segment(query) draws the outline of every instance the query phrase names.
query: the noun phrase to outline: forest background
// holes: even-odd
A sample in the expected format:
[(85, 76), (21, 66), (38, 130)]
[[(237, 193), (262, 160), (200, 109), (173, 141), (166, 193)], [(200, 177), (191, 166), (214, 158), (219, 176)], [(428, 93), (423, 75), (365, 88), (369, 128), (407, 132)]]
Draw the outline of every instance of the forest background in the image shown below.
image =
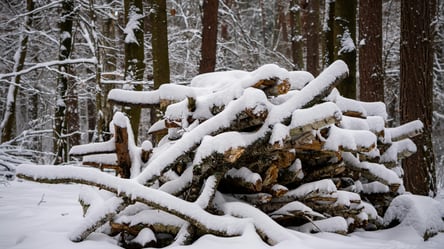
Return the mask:
[[(370, 101), (383, 101), (387, 104), (390, 124), (397, 125), (406, 121), (407, 113), (423, 113), (430, 117), (424, 121), (426, 127), (425, 140), (429, 136), (433, 145), (423, 146), (425, 153), (433, 147), (434, 156), (426, 167), (436, 167), (437, 182), (431, 182), (435, 190), (444, 184), (444, 10), (444, 1), (408, 1), (392, 0), (360, 1), (330, 0), (296, 1), (270, 0), (244, 1), (240, 0), (200, 1), (170, 0), (56, 0), (8, 0), (0, 2), (0, 111), (1, 123), (0, 170), (12, 172), (16, 164), (29, 161), (40, 164), (65, 163), (76, 158), (69, 158), (67, 151), (74, 145), (107, 140), (110, 135), (108, 125), (115, 111), (122, 108), (107, 101), (107, 93), (114, 88), (133, 89), (137, 91), (155, 89), (165, 83), (186, 84), (199, 73), (230, 70), (253, 70), (264, 64), (273, 63), (289, 70), (307, 70), (315, 76), (336, 59), (344, 59), (350, 68), (350, 78), (339, 89), (344, 96)], [(159, 110), (133, 108), (125, 110), (131, 118), (138, 144), (147, 139), (149, 126), (157, 118)], [(431, 50), (405, 49), (399, 44), (407, 44), (404, 35), (409, 32), (423, 35)], [(431, 82), (414, 82), (416, 70), (430, 78)], [(407, 10), (429, 14), (418, 16), (420, 22), (408, 22), (406, 16), (415, 16)], [(425, 104), (421, 104), (420, 98), (426, 98)], [(406, 96), (406, 92), (413, 93), (413, 97)], [(426, 68), (427, 63), (434, 67)], [(427, 62), (421, 60), (425, 55)]]

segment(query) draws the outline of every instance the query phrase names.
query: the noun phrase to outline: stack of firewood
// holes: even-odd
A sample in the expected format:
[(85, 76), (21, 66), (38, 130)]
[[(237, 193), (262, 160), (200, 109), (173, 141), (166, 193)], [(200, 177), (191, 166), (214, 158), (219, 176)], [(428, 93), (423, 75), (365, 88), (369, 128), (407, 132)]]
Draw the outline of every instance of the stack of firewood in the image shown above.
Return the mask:
[[(150, 128), (149, 133), (163, 138), (153, 149), (151, 142), (145, 141), (139, 148), (134, 141), (128, 119), (120, 112), (113, 119), (114, 136), (110, 141), (74, 147), (71, 151), (72, 156), (83, 156), (83, 164), (104, 169), (113, 169), (120, 177), (127, 178), (146, 188), (162, 191), (185, 201), (197, 203), (205, 212), (216, 216), (223, 215), (243, 216), (227, 209), (225, 203), (246, 202), (283, 226), (310, 232), (325, 231), (346, 233), (358, 228), (374, 229), (381, 226), (381, 217), (394, 197), (403, 193), (402, 171), (399, 167), (399, 160), (409, 156), (417, 150), (410, 138), (421, 133), (423, 123), (416, 121), (394, 128), (385, 127), (387, 116), (384, 103), (367, 103), (342, 97), (334, 87), (348, 74), (347, 66), (341, 61), (337, 61), (315, 78), (305, 72), (289, 72), (274, 65), (267, 65), (252, 72), (239, 71), (211, 73), (196, 77), (188, 86), (168, 84), (155, 91), (135, 93), (123, 90), (112, 90), (108, 98), (116, 104), (129, 106), (134, 105), (164, 110), (164, 117)], [(125, 243), (146, 245), (154, 240), (140, 242), (140, 236), (151, 237), (160, 245), (181, 239), (189, 242), (206, 232), (222, 236), (231, 236), (230, 232), (218, 233), (196, 217), (190, 218), (186, 212), (165, 208), (162, 203), (151, 202), (116, 187), (115, 196), (122, 198), (111, 212), (103, 213), (95, 223), (77, 233), (72, 240), (79, 241), (104, 224), (109, 224), (112, 235), (123, 234)], [(80, 198), (85, 210), (94, 205), (109, 205), (110, 195), (102, 195), (100, 204), (94, 204), (90, 193)], [(69, 181), (98, 186), (112, 192), (114, 188), (103, 183), (97, 184), (73, 179)], [(256, 225), (259, 234), (269, 243), (274, 237)], [(43, 176), (36, 180), (52, 182)], [(26, 173), (22, 173), (21, 177), (27, 178)]]

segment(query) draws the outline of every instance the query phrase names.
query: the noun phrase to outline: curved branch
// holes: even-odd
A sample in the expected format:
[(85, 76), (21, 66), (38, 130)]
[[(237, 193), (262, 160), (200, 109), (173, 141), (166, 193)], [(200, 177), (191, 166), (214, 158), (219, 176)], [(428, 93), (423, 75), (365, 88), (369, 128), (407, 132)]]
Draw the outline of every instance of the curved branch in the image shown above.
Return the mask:
[(174, 215), (187, 221), (194, 226), (203, 231), (222, 237), (237, 236), (241, 235), (250, 222), (250, 220), (226, 216), (218, 216), (210, 214), (201, 208), (198, 204), (188, 202), (158, 190), (146, 187), (130, 179), (124, 179), (111, 176), (91, 168), (84, 168), (72, 166), (57, 166), (41, 165), (37, 166), (33, 165), (20, 165), (17, 169), (17, 176), (23, 179), (45, 183), (55, 184), (62, 183), (76, 183), (93, 186), (106, 190), (115, 194), (120, 197), (139, 202)]

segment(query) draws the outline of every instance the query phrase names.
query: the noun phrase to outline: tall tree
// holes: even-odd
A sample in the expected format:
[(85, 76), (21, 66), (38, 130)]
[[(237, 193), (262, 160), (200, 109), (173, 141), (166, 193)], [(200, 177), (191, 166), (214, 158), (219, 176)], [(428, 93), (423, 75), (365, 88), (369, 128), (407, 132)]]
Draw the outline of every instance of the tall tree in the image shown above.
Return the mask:
[(170, 75), (168, 41), (168, 27), (166, 11), (166, 0), (150, 0), (151, 4), (150, 19), (151, 23), (152, 41), (153, 72), (154, 84), (155, 89), (159, 88), (161, 84), (168, 83), (170, 82)]
[(325, 0), (324, 16), (323, 35), (324, 39), (323, 46), (323, 66), (324, 68), (333, 63), (334, 59), (335, 59), (334, 52), (334, 42), (335, 38), (334, 33), (335, 6), (335, 0)]
[(401, 0), (401, 30), (400, 53), (400, 91), (401, 123), (419, 119), (424, 123), (424, 133), (416, 139), (417, 151), (412, 157), (403, 161), (404, 174), (404, 183), (407, 190), (415, 194), (428, 195), (435, 195), (437, 190), (435, 172), (436, 172), (432, 141), (433, 87), (433, 56), (434, 26), (436, 22), (436, 0), (422, 1)]
[(118, 51), (116, 48), (119, 47), (116, 41), (118, 36), (115, 28), (118, 26), (118, 10), (120, 2), (116, 2), (112, 0), (106, 0), (105, 2), (107, 9), (106, 15), (103, 20), (99, 19), (96, 11), (94, 8), (94, 4), (95, 0), (90, 0), (90, 10), (89, 17), (91, 20), (91, 39), (93, 43), (95, 56), (98, 62), (95, 66), (96, 78), (95, 76), (96, 89), (95, 108), (88, 108), (88, 110), (97, 113), (92, 117), (95, 118), (95, 122), (89, 122), (89, 125), (94, 124), (96, 126), (91, 128), (97, 132), (92, 138), (96, 141), (105, 141), (109, 139), (109, 123), (111, 122), (113, 115), (113, 109), (111, 103), (107, 99), (108, 93), (115, 86), (112, 84), (103, 84), (102, 82), (107, 80), (110, 81), (116, 80), (116, 75)]
[(301, 70), (304, 68), (303, 57), (303, 48), (302, 50), (303, 44), (302, 33), (301, 12), (301, 8), (299, 4), (298, 5), (298, 0), (291, 0), (290, 5), (290, 17), (291, 39), (291, 47), (292, 59), (294, 66), (294, 70)]
[(219, 0), (204, 0), (203, 3), (202, 33), (201, 56), (199, 71), (200, 74), (208, 72), (212, 72), (215, 70), (216, 60), (217, 39), (218, 27), (218, 16)]
[[(158, 89), (161, 85), (170, 82), (169, 48), (168, 47), (168, 25), (166, 11), (166, 0), (150, 0), (151, 9), (149, 17), (151, 24), (152, 41), (151, 39), (152, 46), (153, 72), (154, 89)], [(162, 110), (157, 110), (153, 107), (150, 111), (151, 123), (153, 124), (158, 120), (159, 116), (158, 113)], [(154, 137), (153, 140), (156, 144), (161, 137)]]
[(356, 49), (355, 45), (356, 37), (356, 20), (357, 0), (335, 0), (334, 36), (335, 37), (334, 44), (334, 55), (335, 59), (341, 59), (349, 66), (349, 76), (339, 84), (337, 88), (344, 97), (356, 99)]
[[(54, 121), (54, 132), (55, 144), (54, 144), (56, 156), (54, 163), (57, 164), (68, 161), (68, 142), (66, 138), (67, 132), (67, 125), (68, 125), (66, 117), (67, 113), (67, 98), (69, 83), (70, 82), (69, 75), (71, 71), (69, 64), (60, 64), (58, 68), (59, 72), (57, 83), (56, 107)], [(72, 47), (72, 32), (74, 13), (74, 0), (63, 0), (62, 3), (60, 20), (59, 25), (60, 31), (59, 60), (65, 60), (70, 58)]]
[[(13, 129), (15, 124), (15, 118), (16, 100), (20, 82), (20, 75), (16, 75), (12, 77), (11, 84), (9, 85), (6, 103), (6, 107), (4, 112), (3, 119), (0, 124), (0, 143), (8, 141), (12, 138)], [(16, 72), (20, 71), (23, 69), (27, 51), (28, 41), (29, 38), (28, 33), (32, 24), (33, 17), (32, 12), (34, 8), (34, 0), (26, 0), (26, 13), (24, 22), (23, 26), (23, 30), (19, 37), (18, 48), (15, 55), (14, 60), (14, 64), (13, 71)]]
[[(145, 68), (144, 57), (144, 53), (143, 8), (143, 0), (125, 0), (124, 2), (125, 20), (126, 26), (124, 30), (125, 52), (125, 57), (124, 61), (125, 67), (124, 77), (125, 81), (132, 83), (132, 89), (136, 91), (141, 91), (143, 88), (142, 82)], [(137, 140), (141, 113), (141, 107), (133, 106), (125, 111), (129, 115), (132, 129), (134, 134), (134, 139)]]
[(364, 101), (380, 101), (384, 102), (384, 86), (383, 77), (382, 54), (382, 0), (359, 0), (359, 72), (360, 94), (360, 99)]
[(311, 73), (315, 76), (319, 74), (319, 45), (320, 39), (319, 35), (320, 23), (319, 17), (320, 7), (320, 0), (302, 0), (304, 8), (304, 31), (306, 39), (306, 47), (307, 51), (306, 53), (307, 67), (307, 71)]

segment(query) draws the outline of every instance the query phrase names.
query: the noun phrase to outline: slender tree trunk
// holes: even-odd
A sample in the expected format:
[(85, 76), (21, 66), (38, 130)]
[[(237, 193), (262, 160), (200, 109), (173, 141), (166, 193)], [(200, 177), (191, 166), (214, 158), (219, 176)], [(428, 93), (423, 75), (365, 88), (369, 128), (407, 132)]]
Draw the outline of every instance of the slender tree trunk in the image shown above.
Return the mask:
[[(124, 32), (125, 48), (125, 67), (124, 80), (133, 83), (132, 89), (136, 91), (143, 91), (143, 86), (141, 83), (143, 79), (145, 67), (144, 58), (144, 53), (143, 10), (143, 0), (125, 0), (124, 3), (125, 19), (126, 27)], [(141, 115), (141, 107), (134, 106), (126, 109), (125, 112), (129, 117), (134, 135), (134, 138), (137, 142), (139, 126)]]
[(301, 33), (302, 28), (301, 19), (301, 8), (299, 4), (298, 5), (298, 0), (292, 0), (290, 4), (290, 16), (291, 38), (291, 44), (292, 58), (295, 70), (301, 70), (304, 68), (303, 57), (303, 48), (302, 50), (303, 45), (302, 32)]
[(265, 9), (264, 3), (263, 1), (265, 0), (259, 0), (259, 4), (261, 12), (261, 23), (262, 31), (263, 43), (264, 47), (267, 47), (269, 38), (268, 40), (267, 38), (268, 36), (266, 21), (266, 14), (267, 16)]
[[(0, 124), (0, 143), (8, 141), (12, 139), (15, 122), (15, 118), (16, 100), (19, 88), (16, 86), (20, 84), (20, 75), (12, 77), (11, 83), (9, 86), (6, 101), (6, 107), (4, 112), (3, 119)], [(28, 32), (32, 24), (33, 17), (32, 15), (32, 11), (34, 8), (34, 4), (33, 0), (26, 0), (26, 10), (28, 13), (25, 18), (23, 27), (23, 31), (20, 35), (19, 42), (19, 47), (16, 52), (14, 66), (13, 71), (16, 72), (21, 71), (23, 68), (26, 56), (27, 51), (28, 39)]]
[(201, 58), (199, 70), (200, 74), (208, 72), (212, 72), (215, 70), (216, 60), (217, 41), (218, 25), (218, 10), (219, 0), (204, 0), (203, 3), (202, 36), (201, 51)]
[[(231, 36), (229, 32), (228, 27), (229, 26), (227, 22), (226, 21), (222, 21), (221, 28), (221, 36), (224, 41), (227, 41), (231, 39)], [(223, 0), (225, 5), (227, 6), (227, 8), (231, 9), (233, 1), (234, 0)]]
[(152, 46), (153, 68), (154, 88), (157, 89), (159, 88), (161, 84), (168, 83), (170, 82), (169, 52), (168, 51), (168, 40), (166, 8), (166, 0), (151, 0), (152, 4), (152, 11), (150, 12), (150, 16), (152, 31)]
[(341, 59), (349, 66), (349, 76), (337, 86), (340, 93), (345, 97), (356, 99), (356, 49), (355, 45), (356, 37), (356, 18), (357, 0), (335, 0), (335, 7), (334, 30), (335, 43), (334, 44), (334, 55), (335, 59)]
[[(149, 15), (150, 20), (151, 24), (152, 38), (152, 49), (153, 67), (153, 71), (154, 89), (158, 89), (161, 85), (170, 82), (169, 52), (168, 45), (168, 30), (166, 10), (166, 0), (150, 0), (152, 10)], [(159, 118), (159, 114), (160, 110), (153, 108), (150, 110), (151, 124), (154, 124)], [(160, 139), (160, 137), (155, 137), (152, 141), (156, 144)]]
[(303, 25), (306, 39), (306, 43), (307, 53), (306, 57), (307, 63), (307, 71), (316, 76), (319, 74), (319, 46), (320, 38), (319, 36), (320, 22), (319, 18), (320, 0), (305, 0), (304, 13), (305, 17), (304, 20), (305, 20)]
[[(103, 72), (107, 74), (106, 76), (102, 76), (102, 71), (100, 67), (97, 69), (96, 76), (96, 81), (99, 87), (99, 89), (96, 95), (96, 105), (98, 112), (96, 113), (97, 117), (96, 126), (97, 134), (95, 138), (96, 141), (104, 141), (109, 140), (110, 136), (109, 131), (109, 125), (113, 117), (113, 106), (108, 102), (107, 97), (109, 92), (115, 86), (111, 84), (101, 84), (102, 79), (113, 80), (117, 80), (116, 71), (118, 63), (117, 47), (120, 47), (115, 38), (119, 36), (116, 31), (117, 22), (113, 17), (109, 17), (104, 20), (102, 32), (107, 39), (105, 44), (109, 49), (105, 49), (101, 50), (97, 47), (98, 61), (103, 67)], [(107, 0), (107, 4), (111, 4), (114, 0)], [(116, 6), (112, 5), (113, 9), (111, 11), (115, 10)]]
[[(57, 89), (56, 106), (54, 122), (54, 131), (55, 145), (54, 143), (56, 157), (54, 163), (59, 164), (68, 160), (68, 149), (66, 137), (67, 133), (66, 121), (67, 109), (68, 80), (69, 81), (70, 66), (66, 64), (61, 64), (58, 69), (60, 73), (57, 82)], [(74, 12), (74, 0), (64, 0), (62, 3), (61, 16), (59, 25), (60, 29), (60, 37), (59, 60), (64, 60), (69, 58), (71, 53), (72, 39), (72, 31)]]
[(323, 33), (324, 38), (323, 49), (323, 67), (325, 68), (329, 66), (335, 60), (334, 51), (334, 43), (335, 39), (334, 32), (335, 7), (335, 0), (325, 0), (325, 7)]
[(433, 152), (431, 132), (432, 133), (433, 89), (433, 57), (434, 25), (436, 21), (436, 0), (422, 1), (401, 0), (401, 26), (400, 57), (401, 65), (400, 80), (401, 86), (400, 91), (401, 123), (405, 123), (413, 120), (420, 119), (424, 125), (424, 130), (423, 134), (415, 139), (417, 146), (417, 153), (403, 161), (404, 174), (404, 183), (407, 190), (415, 194), (428, 195), (435, 196), (437, 190), (435, 160)]
[(360, 93), (360, 99), (364, 101), (379, 101), (384, 102), (384, 86), (383, 77), (382, 54), (382, 0), (359, 0), (359, 71)]

